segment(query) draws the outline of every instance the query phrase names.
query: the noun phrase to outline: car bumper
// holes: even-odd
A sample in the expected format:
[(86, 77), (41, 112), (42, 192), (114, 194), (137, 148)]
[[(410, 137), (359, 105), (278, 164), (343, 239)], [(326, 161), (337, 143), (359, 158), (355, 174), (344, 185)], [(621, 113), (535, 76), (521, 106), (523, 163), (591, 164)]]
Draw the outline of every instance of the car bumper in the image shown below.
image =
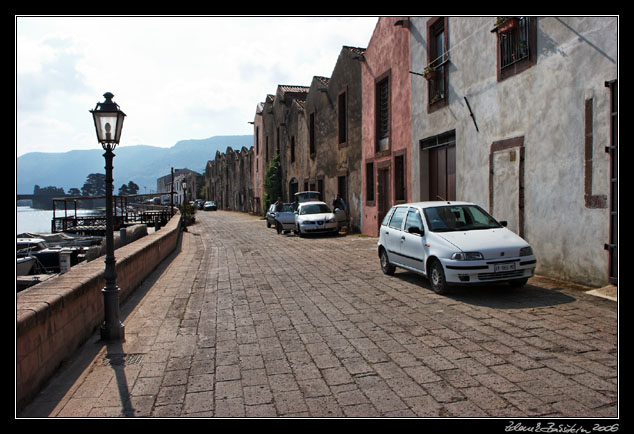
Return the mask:
[(338, 225), (336, 221), (331, 223), (325, 222), (321, 224), (317, 223), (309, 222), (300, 223), (299, 228), (302, 233), (317, 233), (338, 232)]
[(441, 259), (445, 274), (445, 280), (449, 283), (480, 283), (506, 281), (517, 279), (521, 279), (533, 277), (536, 265), (536, 259), (533, 255), (502, 260), (465, 261), (459, 261), (447, 259)]
[(294, 222), (282, 222), (278, 220), (277, 222), (276, 220), (276, 224), (279, 223), (281, 224), (283, 230), (294, 230), (296, 227)]

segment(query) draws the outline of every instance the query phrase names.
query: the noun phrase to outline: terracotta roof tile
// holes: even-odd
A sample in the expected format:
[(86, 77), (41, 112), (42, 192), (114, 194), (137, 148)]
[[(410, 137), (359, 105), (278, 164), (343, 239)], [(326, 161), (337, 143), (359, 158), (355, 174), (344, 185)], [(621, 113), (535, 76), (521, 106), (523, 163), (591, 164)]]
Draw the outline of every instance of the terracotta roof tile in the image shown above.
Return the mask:
[(319, 81), (319, 82), (325, 86), (328, 86), (329, 80), (329, 78), (328, 77), (318, 76), (313, 77)]
[(342, 47), (351, 51), (355, 54), (361, 56), (362, 56), (365, 54), (366, 50), (366, 48), (354, 47), (348, 46), (344, 46)]

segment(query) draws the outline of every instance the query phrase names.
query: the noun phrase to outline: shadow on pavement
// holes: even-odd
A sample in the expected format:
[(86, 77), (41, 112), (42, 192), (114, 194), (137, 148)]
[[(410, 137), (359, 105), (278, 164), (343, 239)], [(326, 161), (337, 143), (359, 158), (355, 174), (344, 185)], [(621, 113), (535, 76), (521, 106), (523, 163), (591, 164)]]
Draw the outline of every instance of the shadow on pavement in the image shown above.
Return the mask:
[[(520, 309), (553, 306), (575, 302), (577, 298), (559, 291), (558, 288), (549, 289), (534, 285), (529, 282), (526, 286), (515, 288), (506, 283), (475, 284), (470, 286), (464, 285), (451, 286), (448, 293), (441, 296), (472, 305), (501, 309)], [(413, 272), (399, 270), (393, 276), (429, 291), (429, 293), (434, 294), (427, 279)]]

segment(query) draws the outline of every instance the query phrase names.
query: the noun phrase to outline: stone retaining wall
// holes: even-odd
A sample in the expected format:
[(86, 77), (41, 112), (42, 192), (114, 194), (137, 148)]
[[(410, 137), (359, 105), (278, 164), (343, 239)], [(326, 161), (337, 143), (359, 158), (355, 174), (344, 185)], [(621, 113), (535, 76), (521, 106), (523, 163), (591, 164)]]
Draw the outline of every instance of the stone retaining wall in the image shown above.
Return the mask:
[[(74, 266), (67, 273), (48, 280), (18, 293), (16, 299), (16, 406), (18, 410), (28, 403), (64, 360), (68, 359), (78, 347), (86, 341), (103, 321), (104, 261), (99, 259)], [(124, 301), (142, 282), (152, 270), (177, 247), (180, 229), (180, 215), (176, 214), (163, 228), (116, 250), (117, 285), (120, 289), (120, 302)]]

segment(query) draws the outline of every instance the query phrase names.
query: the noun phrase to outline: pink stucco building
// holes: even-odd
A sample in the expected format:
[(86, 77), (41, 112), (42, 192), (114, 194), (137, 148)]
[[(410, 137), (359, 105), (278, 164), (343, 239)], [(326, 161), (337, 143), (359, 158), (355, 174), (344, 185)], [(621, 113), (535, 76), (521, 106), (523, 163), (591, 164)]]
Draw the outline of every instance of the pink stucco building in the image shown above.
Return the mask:
[(391, 206), (397, 203), (405, 203), (411, 200), (411, 192), (409, 186), (410, 175), (411, 113), (410, 39), (408, 17), (382, 17), (378, 21), (365, 53), (362, 68), (363, 119), (362, 124), (362, 172), (364, 200), (362, 211), (362, 233), (376, 237), (382, 219)]

